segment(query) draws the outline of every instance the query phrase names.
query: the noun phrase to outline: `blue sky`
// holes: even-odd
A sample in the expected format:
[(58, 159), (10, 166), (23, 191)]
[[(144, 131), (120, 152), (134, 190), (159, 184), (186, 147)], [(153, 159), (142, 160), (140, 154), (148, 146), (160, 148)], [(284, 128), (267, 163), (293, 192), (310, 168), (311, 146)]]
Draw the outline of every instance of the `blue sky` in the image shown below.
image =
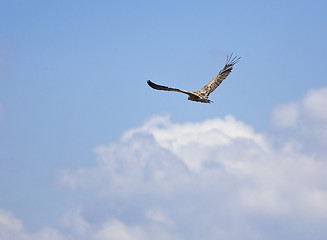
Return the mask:
[[(6, 239), (100, 239), (239, 239), (244, 235), (249, 239), (278, 239), (286, 237), (296, 239), (325, 239), (327, 234), (323, 226), (327, 223), (327, 183), (322, 170), (326, 170), (327, 117), (325, 113), (327, 98), (326, 86), (327, 22), (325, 1), (96, 1), (0, 1), (0, 236)], [(206, 84), (223, 67), (227, 54), (233, 53), (243, 57), (231, 74), (210, 97), (214, 104), (203, 104), (187, 101), (187, 96), (175, 93), (154, 91), (147, 86), (146, 80), (187, 90), (196, 90)], [(309, 228), (313, 223), (317, 229)]]

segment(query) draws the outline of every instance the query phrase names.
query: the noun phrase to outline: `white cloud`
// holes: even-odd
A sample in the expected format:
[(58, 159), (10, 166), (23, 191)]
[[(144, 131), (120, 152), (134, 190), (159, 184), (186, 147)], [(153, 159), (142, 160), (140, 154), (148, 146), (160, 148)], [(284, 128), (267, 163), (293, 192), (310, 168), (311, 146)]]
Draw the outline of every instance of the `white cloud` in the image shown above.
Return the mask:
[[(63, 217), (62, 222), (65, 239), (126, 240), (151, 239), (179, 240), (184, 239), (265, 239), (327, 239), (327, 183), (326, 179), (327, 165), (327, 153), (321, 148), (311, 148), (308, 139), (315, 145), (326, 143), (318, 131), (306, 131), (314, 123), (313, 129), (323, 129), (326, 124), (324, 114), (316, 111), (323, 108), (325, 96), (324, 89), (310, 92), (303, 100), (277, 107), (273, 113), (276, 123), (284, 131), (272, 134), (256, 132), (252, 127), (230, 116), (208, 120), (202, 122), (178, 124), (171, 122), (168, 116), (153, 116), (140, 127), (127, 131), (119, 141), (99, 146), (94, 150), (97, 156), (97, 162), (94, 167), (63, 170), (60, 177), (62, 184), (76, 193), (82, 193), (86, 196), (77, 202), (78, 207), (69, 210)], [(26, 233), (20, 221), (5, 213), (0, 221), (4, 227), (1, 232), (15, 232), (28, 236), (26, 239), (35, 239), (42, 234), (51, 233), (59, 239), (63, 236), (54, 229), (44, 229), (36, 234)], [(290, 121), (285, 115), (291, 116)]]
[(297, 126), (297, 123), (299, 115), (299, 107), (297, 104), (293, 103), (290, 103), (286, 104), (280, 105), (275, 108), (273, 112), (273, 118), (274, 122), (278, 127), (285, 128), (289, 127), (294, 128)]
[(303, 99), (298, 101), (277, 106), (274, 110), (272, 115), (274, 124), (282, 131), (283, 137), (288, 136), (293, 143), (313, 153), (319, 154), (323, 153), (325, 155), (327, 151), (326, 147), (327, 143), (327, 87), (322, 88), (309, 91)]
[(81, 215), (81, 209), (71, 209), (64, 215), (61, 222), (63, 226), (66, 230), (74, 233), (75, 234), (80, 236), (86, 234), (91, 229), (91, 225), (84, 220)]
[(150, 239), (147, 235), (142, 228), (134, 227), (129, 228), (118, 220), (113, 220), (115, 221), (110, 221), (105, 223), (104, 225), (96, 235), (95, 238), (97, 240), (145, 240)]
[(132, 229), (128, 229), (125, 225), (118, 221), (113, 221), (105, 224), (103, 228), (97, 233), (96, 238), (97, 239), (102, 240), (110, 239), (115, 240), (113, 239), (122, 240), (131, 240), (144, 239), (144, 235), (141, 230), (140, 230), (136, 228)]
[[(305, 128), (307, 124), (314, 122), (324, 123), (324, 126), (327, 122), (327, 87), (323, 88), (309, 91), (303, 99), (297, 102), (288, 103), (280, 105), (275, 108), (273, 112), (273, 119), (276, 126), (285, 128), (290, 127), (301, 127)], [(300, 124), (300, 126), (296, 125)]]
[[(92, 169), (84, 169), (65, 171), (62, 177), (64, 183), (77, 189), (91, 189), (99, 194), (95, 202), (103, 204), (104, 209), (101, 216), (94, 214), (91, 218), (99, 218), (102, 223), (109, 217), (120, 222), (109, 226), (128, 223), (130, 228), (139, 230), (132, 236), (149, 236), (153, 226), (172, 237), (180, 239), (271, 239), (282, 238), (286, 230), (288, 238), (306, 239), (309, 235), (313, 239), (323, 239), (327, 234), (324, 226), (327, 224), (327, 182), (324, 177), (327, 170), (326, 155), (322, 152), (305, 151), (306, 135), (292, 139), (292, 135), (287, 136), (276, 145), (270, 140), (276, 137), (254, 131), (252, 127), (230, 116), (208, 120), (198, 123), (177, 124), (170, 121), (169, 116), (154, 116), (141, 127), (127, 131), (119, 141), (98, 147), (94, 150), (98, 156), (98, 164)], [(306, 109), (306, 102), (321, 103), (322, 91), (311, 92), (301, 103), (291, 103), (274, 109), (275, 119), (284, 128), (290, 128), (293, 132), (302, 131), (309, 119), (316, 122), (316, 128), (325, 124), (324, 117)], [(304, 226), (315, 225), (314, 234)], [(93, 208), (89, 210), (85, 209), (85, 215), (92, 216)], [(123, 230), (122, 238), (129, 239), (129, 235)], [(321, 142), (321, 138), (314, 134), (315, 142)], [(291, 116), (290, 120), (283, 115)]]
[[(65, 215), (62, 221), (63, 224), (66, 229), (62, 231), (67, 234), (63, 234), (52, 228), (46, 227), (37, 232), (33, 233), (26, 231), (21, 221), (13, 216), (10, 212), (0, 209), (0, 239), (3, 240), (71, 240), (91, 239), (96, 240), (150, 240), (154, 239), (163, 240), (167, 239), (176, 240), (177, 239), (155, 227), (151, 227), (147, 229), (139, 226), (129, 226), (118, 220), (108, 220), (99, 226), (91, 226), (82, 219), (80, 215), (80, 210), (69, 211)], [(155, 214), (158, 218), (159, 214), (155, 213)]]
[(10, 212), (5, 211), (1, 209), (0, 210), (0, 225), (2, 229), (5, 229), (9, 231), (22, 231), (23, 229), (22, 222), (15, 218), (14, 217)]
[(197, 123), (175, 124), (171, 123), (167, 116), (156, 116), (151, 119), (143, 126), (139, 128), (131, 130), (124, 134), (122, 140), (127, 141), (133, 137), (137, 133), (144, 133), (151, 134), (156, 142), (163, 148), (173, 153), (183, 161), (190, 171), (200, 171), (203, 167), (203, 163), (209, 159), (211, 161), (212, 157), (207, 154), (212, 154), (210, 150), (225, 146), (227, 147), (231, 145), (235, 139), (247, 141), (252, 141), (262, 149), (265, 151), (269, 151), (269, 147), (263, 136), (254, 132), (254, 130), (249, 126), (237, 120), (232, 116), (227, 116), (223, 119), (215, 119), (207, 120), (201, 123)]
[(146, 219), (147, 218), (153, 221), (166, 224), (169, 225), (173, 225), (173, 223), (166, 215), (162, 210), (154, 209), (150, 209), (145, 212)]
[(325, 88), (312, 90), (309, 92), (303, 101), (303, 106), (304, 110), (310, 118), (316, 121), (317, 120), (327, 122), (327, 110), (326, 112), (327, 106), (327, 87), (325, 87)]
[(3, 240), (43, 240), (45, 239), (50, 240), (68, 240), (68, 238), (63, 237), (58, 231), (48, 227), (46, 227), (35, 233), (30, 233), (25, 230), (23, 225), (21, 221), (13, 216), (10, 212), (0, 209), (0, 239)]

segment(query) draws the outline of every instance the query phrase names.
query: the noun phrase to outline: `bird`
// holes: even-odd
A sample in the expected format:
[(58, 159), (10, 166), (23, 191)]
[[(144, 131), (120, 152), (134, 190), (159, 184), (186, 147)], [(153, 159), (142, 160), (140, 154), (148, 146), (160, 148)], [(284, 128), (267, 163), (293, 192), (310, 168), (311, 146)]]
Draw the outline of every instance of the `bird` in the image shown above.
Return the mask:
[(192, 91), (181, 90), (176, 88), (172, 88), (165, 86), (159, 85), (154, 83), (149, 80), (147, 80), (147, 84), (152, 88), (158, 90), (171, 91), (183, 93), (189, 95), (188, 100), (193, 101), (204, 103), (210, 103), (214, 102), (208, 99), (209, 95), (213, 92), (230, 73), (232, 70), (234, 65), (239, 61), (241, 57), (235, 56), (233, 56), (233, 53), (227, 57), (225, 65), (221, 71), (209, 82), (202, 88), (200, 90)]

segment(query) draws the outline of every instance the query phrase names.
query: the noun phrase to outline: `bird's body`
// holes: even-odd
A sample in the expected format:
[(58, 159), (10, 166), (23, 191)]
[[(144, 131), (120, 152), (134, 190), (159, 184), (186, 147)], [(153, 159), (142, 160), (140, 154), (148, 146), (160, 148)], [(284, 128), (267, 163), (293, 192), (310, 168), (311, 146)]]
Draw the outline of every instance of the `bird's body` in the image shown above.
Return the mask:
[(158, 85), (154, 83), (149, 80), (147, 82), (149, 86), (157, 90), (171, 91), (180, 92), (189, 95), (188, 100), (199, 102), (207, 103), (211, 103), (212, 101), (208, 99), (209, 95), (218, 87), (225, 78), (229, 75), (233, 68), (234, 64), (235, 64), (239, 61), (240, 57), (234, 56), (236, 57), (232, 57), (232, 53), (231, 55), (227, 57), (226, 63), (223, 69), (208, 83), (202, 88), (200, 90), (194, 91), (189, 91)]

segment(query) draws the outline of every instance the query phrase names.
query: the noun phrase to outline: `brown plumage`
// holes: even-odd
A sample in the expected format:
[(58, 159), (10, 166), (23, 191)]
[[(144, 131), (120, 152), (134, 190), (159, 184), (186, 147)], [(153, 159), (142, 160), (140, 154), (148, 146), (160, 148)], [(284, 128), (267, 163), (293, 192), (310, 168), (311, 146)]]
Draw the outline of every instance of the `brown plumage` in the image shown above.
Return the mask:
[(209, 82), (202, 88), (200, 90), (189, 92), (191, 91), (181, 90), (176, 88), (172, 88), (155, 84), (149, 80), (147, 82), (149, 86), (157, 90), (171, 91), (180, 92), (189, 95), (188, 100), (206, 103), (211, 103), (212, 101), (208, 99), (208, 97), (221, 83), (230, 73), (232, 71), (233, 67), (240, 59), (240, 57), (236, 56), (234, 58), (232, 53), (231, 55), (227, 57), (226, 63), (223, 69)]

